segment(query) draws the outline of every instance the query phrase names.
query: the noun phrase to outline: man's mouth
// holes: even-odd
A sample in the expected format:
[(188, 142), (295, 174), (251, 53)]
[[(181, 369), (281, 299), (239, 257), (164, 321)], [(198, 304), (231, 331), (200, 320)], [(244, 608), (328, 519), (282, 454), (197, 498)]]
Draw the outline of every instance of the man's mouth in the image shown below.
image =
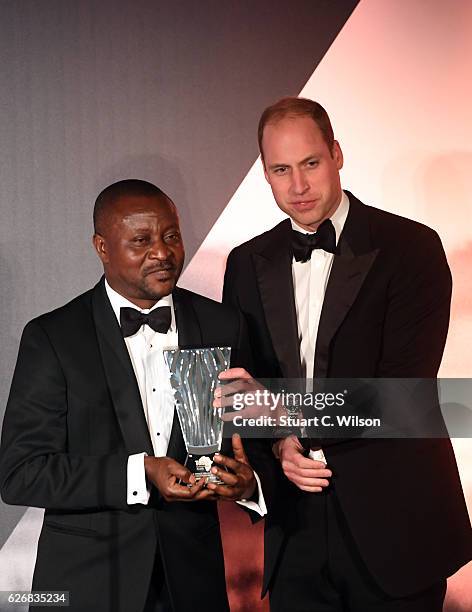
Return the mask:
[(312, 200), (304, 200), (296, 201), (291, 203), (291, 207), (298, 211), (303, 211), (312, 209), (316, 204), (316, 200), (314, 199), (310, 199)]
[(171, 265), (164, 265), (159, 267), (150, 269), (145, 271), (145, 276), (153, 276), (159, 280), (168, 280), (174, 277), (175, 273), (175, 267)]

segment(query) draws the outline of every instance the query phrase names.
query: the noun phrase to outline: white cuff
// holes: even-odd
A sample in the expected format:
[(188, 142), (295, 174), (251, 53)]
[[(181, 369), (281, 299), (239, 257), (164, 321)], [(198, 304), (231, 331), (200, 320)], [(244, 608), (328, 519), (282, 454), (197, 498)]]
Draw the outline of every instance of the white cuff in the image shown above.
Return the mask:
[(267, 513), (267, 509), (262, 490), (260, 479), (256, 472), (254, 472), (254, 476), (256, 480), (258, 491), (258, 502), (252, 501), (243, 501), (241, 500), (237, 501), (238, 504), (256, 512), (261, 516), (265, 516)]
[(308, 456), (310, 458), (314, 460), (324, 462), (326, 466), (327, 465), (327, 461), (324, 454), (323, 450), (320, 448), (321, 449), (314, 450), (310, 450)]
[(144, 465), (144, 457), (148, 455), (145, 452), (137, 454), (131, 455), (128, 457), (127, 470), (127, 504), (131, 505), (138, 504), (142, 504), (147, 505), (151, 493), (147, 490)]

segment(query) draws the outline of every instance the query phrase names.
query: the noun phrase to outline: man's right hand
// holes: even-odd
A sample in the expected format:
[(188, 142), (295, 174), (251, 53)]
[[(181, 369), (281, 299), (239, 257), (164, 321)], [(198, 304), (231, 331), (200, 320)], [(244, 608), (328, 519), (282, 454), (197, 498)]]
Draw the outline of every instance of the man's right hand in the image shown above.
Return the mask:
[[(216, 387), (214, 394), (213, 409), (234, 408), (234, 410), (220, 415), (223, 421), (232, 421), (235, 415), (246, 418), (256, 418), (261, 416), (265, 416), (277, 419), (281, 414), (286, 416), (286, 411), (280, 402), (275, 402), (274, 397), (258, 380), (254, 379), (248, 371), (242, 368), (231, 368), (220, 373), (218, 377), (223, 384)], [(235, 408), (235, 400), (239, 394), (238, 402), (240, 406)], [(254, 400), (259, 393), (257, 401)], [(248, 398), (247, 406), (245, 403)]]
[(158, 457), (146, 456), (144, 459), (144, 467), (147, 480), (153, 484), (159, 491), (166, 501), (170, 502), (175, 501), (188, 501), (215, 500), (216, 496), (213, 492), (205, 488), (206, 480), (203, 478), (197, 482), (194, 475), (185, 467), (173, 459), (168, 457)]
[(287, 478), (303, 491), (312, 492), (321, 492), (325, 487), (329, 486), (329, 479), (332, 475), (331, 470), (327, 469), (325, 463), (304, 456), (304, 449), (296, 436), (292, 435), (279, 441), (273, 446), (273, 451), (276, 456), (280, 460), (283, 471)]

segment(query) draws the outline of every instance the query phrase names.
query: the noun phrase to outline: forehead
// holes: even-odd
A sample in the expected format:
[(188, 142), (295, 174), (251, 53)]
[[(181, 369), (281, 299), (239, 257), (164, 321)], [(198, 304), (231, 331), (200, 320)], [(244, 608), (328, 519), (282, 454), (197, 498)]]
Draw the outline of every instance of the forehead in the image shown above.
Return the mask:
[(134, 225), (138, 223), (174, 223), (178, 224), (178, 218), (173, 204), (164, 196), (123, 196), (115, 202), (110, 214), (110, 220), (112, 224), (127, 225)]
[(312, 118), (304, 116), (293, 117), (287, 116), (275, 122), (267, 124), (264, 129), (262, 143), (265, 158), (280, 157), (286, 157), (293, 154), (298, 155), (310, 154), (317, 152), (320, 148), (327, 147), (320, 129)]

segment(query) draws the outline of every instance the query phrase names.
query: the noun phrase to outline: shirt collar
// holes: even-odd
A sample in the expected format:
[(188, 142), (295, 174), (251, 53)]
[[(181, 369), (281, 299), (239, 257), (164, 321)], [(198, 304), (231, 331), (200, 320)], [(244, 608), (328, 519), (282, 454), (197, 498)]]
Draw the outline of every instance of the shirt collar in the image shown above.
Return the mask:
[(113, 310), (118, 321), (120, 324), (120, 309), (123, 307), (130, 307), (141, 312), (146, 314), (159, 307), (168, 306), (171, 308), (171, 323), (169, 331), (176, 331), (176, 326), (175, 317), (172, 294), (162, 297), (151, 309), (142, 309), (140, 308), (117, 292), (109, 285), (105, 278), (105, 288)]
[[(337, 244), (345, 223), (349, 210), (349, 201), (348, 197), (343, 190), (341, 201), (335, 211), (330, 218), (335, 230), (336, 234), (336, 244)], [(303, 228), (298, 225), (294, 220), (290, 218), (292, 229), (299, 232), (305, 233), (316, 233), (314, 232), (310, 232)]]

